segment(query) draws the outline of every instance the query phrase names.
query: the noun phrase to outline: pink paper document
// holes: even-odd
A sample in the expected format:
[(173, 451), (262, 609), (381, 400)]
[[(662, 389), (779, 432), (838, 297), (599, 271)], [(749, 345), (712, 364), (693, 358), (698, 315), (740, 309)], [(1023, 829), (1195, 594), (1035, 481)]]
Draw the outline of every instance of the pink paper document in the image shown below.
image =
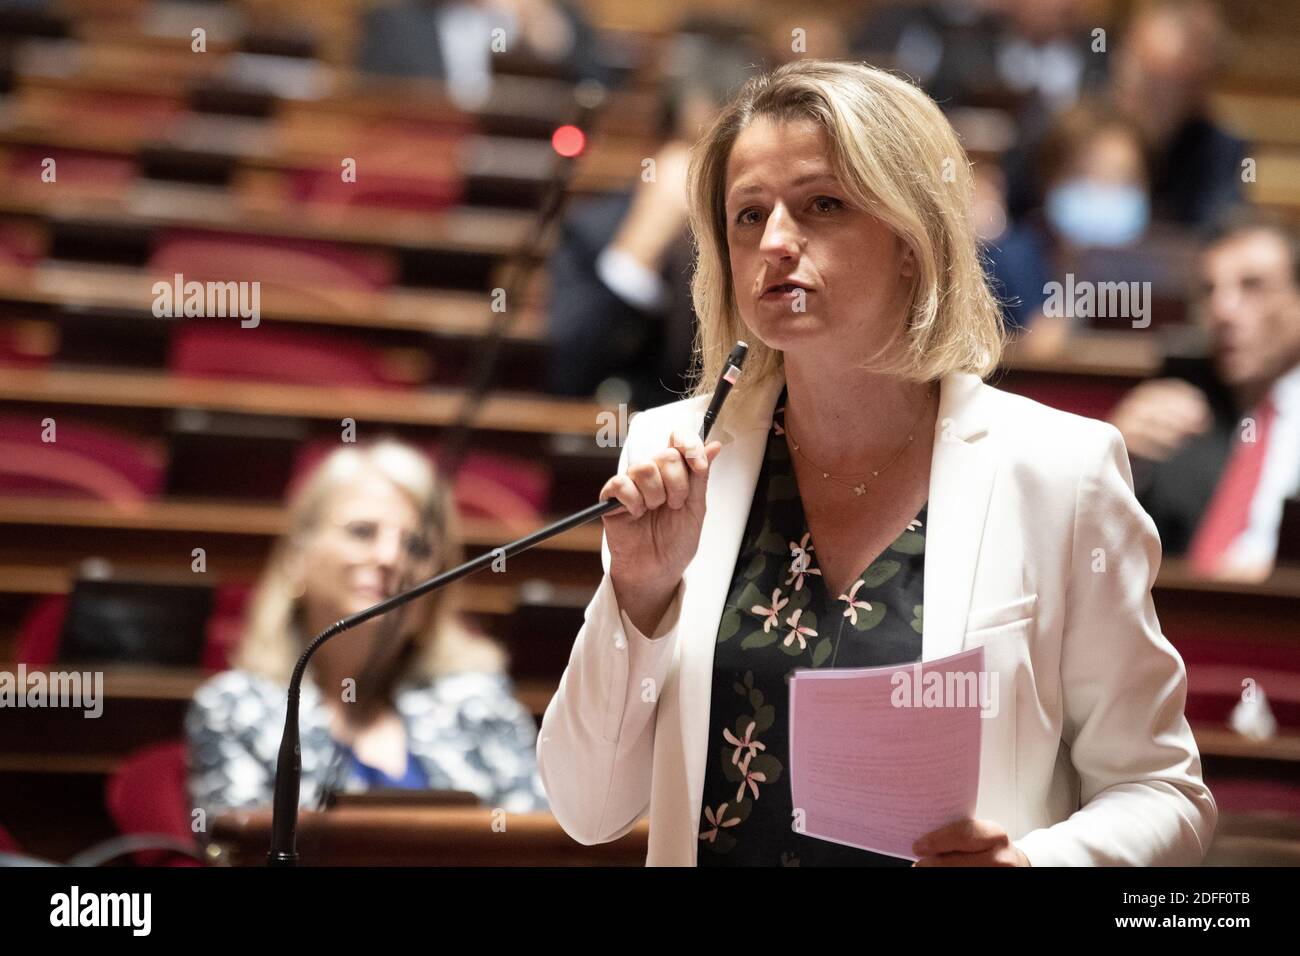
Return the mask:
[(790, 680), (790, 780), (796, 825), (807, 835), (892, 856), (917, 860), (911, 849), (914, 840), (946, 824), (974, 816), (980, 768), (981, 690), (987, 695), (990, 674), (983, 676), (984, 650), (982, 646), (939, 660), (883, 667), (795, 671)]

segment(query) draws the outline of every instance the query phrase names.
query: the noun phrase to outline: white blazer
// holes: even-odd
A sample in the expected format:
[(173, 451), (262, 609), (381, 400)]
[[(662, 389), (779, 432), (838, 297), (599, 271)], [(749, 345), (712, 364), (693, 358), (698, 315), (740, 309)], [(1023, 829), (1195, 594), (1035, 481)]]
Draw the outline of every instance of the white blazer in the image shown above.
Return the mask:
[[(1000, 823), (1033, 865), (1195, 865), (1201, 861), (1215, 828), (1217, 807), (1201, 776), (1200, 756), (1184, 713), (1186, 682), (1182, 659), (1161, 631), (1150, 593), (1162, 555), (1154, 523), (1135, 499), (1126, 447), (1116, 428), (992, 388), (970, 373), (943, 376), (933, 445), (924, 576), (923, 661), (984, 645), (987, 669), (999, 671), (998, 716), (982, 719), (981, 770), (975, 817)], [(783, 380), (778, 377), (735, 389), (710, 436), (725, 444), (711, 466), (700, 546), (652, 640), (640, 633), (618, 607), (609, 575), (610, 551), (602, 544), (605, 575), (588, 607), (561, 682), (544, 715), (538, 740), (539, 770), (555, 817), (573, 839), (588, 845), (617, 839), (650, 812), (648, 865), (696, 865), (716, 636)], [(665, 448), (674, 427), (698, 433), (708, 398), (682, 400), (634, 416), (627, 434), (619, 471)]]

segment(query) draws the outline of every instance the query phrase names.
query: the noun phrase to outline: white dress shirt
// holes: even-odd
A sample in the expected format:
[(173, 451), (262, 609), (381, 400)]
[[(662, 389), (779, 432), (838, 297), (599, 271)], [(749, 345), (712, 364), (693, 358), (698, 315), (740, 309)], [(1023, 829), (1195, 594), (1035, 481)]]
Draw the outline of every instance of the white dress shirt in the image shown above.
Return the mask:
[(668, 289), (663, 279), (631, 255), (611, 246), (604, 249), (597, 258), (595, 267), (598, 276), (604, 284), (622, 300), (632, 306), (649, 312), (662, 311), (666, 306)]
[(1260, 478), (1250, 505), (1248, 525), (1228, 549), (1227, 564), (1254, 567), (1273, 564), (1276, 556), (1284, 499), (1294, 496), (1300, 489), (1300, 365), (1297, 365), (1276, 382), (1269, 393), (1277, 410), (1271, 427)]

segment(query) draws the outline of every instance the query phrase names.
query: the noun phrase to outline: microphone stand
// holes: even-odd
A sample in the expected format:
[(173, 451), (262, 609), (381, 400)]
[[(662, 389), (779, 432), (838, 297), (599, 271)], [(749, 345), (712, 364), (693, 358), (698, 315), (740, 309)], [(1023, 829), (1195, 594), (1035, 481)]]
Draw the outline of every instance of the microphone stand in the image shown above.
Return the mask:
[[(468, 442), (474, 418), (490, 390), (503, 339), (515, 317), (515, 303), (525, 292), (528, 280), (540, 263), (540, 253), (564, 205), (577, 157), (557, 153), (530, 230), (521, 243), (506, 260), (507, 275), (504, 285), (506, 309), (493, 314), (490, 325), (477, 350), (467, 392), (438, 457), (440, 476), (453, 487), (468, 450)], [(571, 124), (584, 131), (593, 128), (596, 115), (606, 102), (606, 90), (598, 81), (588, 80), (578, 84), (573, 92), (578, 109)], [(318, 809), (329, 805), (349, 770), (346, 749), (336, 743), (319, 795)], [(388, 621), (375, 642), (361, 669), (362, 676), (373, 675), (380, 652), (392, 639), (398, 627), (398, 617)]]
[[(536, 217), (528, 234), (507, 261), (507, 276), (503, 287), (505, 307), (499, 312), (494, 312), (491, 323), (478, 351), (468, 390), (445, 444), (445, 454), (441, 456), (440, 469), (453, 483), (464, 459), (474, 418), (490, 390), (502, 342), (519, 309), (530, 278), (540, 263), (540, 252), (548, 238), (552, 227), (563, 209), (578, 155), (568, 156), (557, 153), (551, 175), (544, 190)], [(592, 129), (598, 111), (605, 104), (607, 95), (603, 85), (589, 79), (579, 84), (574, 92), (578, 110), (572, 124), (581, 130)]]
[[(316, 636), (307, 646), (293, 670), (287, 697), (286, 722), (278, 757), (273, 804), (272, 841), (268, 856), (268, 866), (295, 866), (298, 862), (296, 836), (301, 775), (301, 755), (299, 733), (299, 706), (301, 683), (310, 659), (322, 644), (341, 633), (489, 566), (499, 558), (509, 558), (550, 538), (616, 510), (622, 503), (611, 497), (520, 539), (490, 551), (379, 603), (336, 622)], [(701, 441), (706, 441), (723, 404), (739, 377), (748, 346), (739, 341), (731, 351), (704, 417), (700, 432)]]

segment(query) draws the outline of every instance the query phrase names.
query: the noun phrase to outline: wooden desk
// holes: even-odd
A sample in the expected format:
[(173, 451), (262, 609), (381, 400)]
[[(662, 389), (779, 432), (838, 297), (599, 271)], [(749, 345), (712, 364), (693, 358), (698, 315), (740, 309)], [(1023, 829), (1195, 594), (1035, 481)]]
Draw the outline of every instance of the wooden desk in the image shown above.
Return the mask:
[(1288, 766), (1289, 771), (1300, 771), (1300, 734), (1292, 732), (1282, 732), (1266, 740), (1258, 741), (1247, 738), (1224, 726), (1194, 725), (1193, 729), (1199, 749), (1203, 756), (1249, 760), (1269, 761)]
[[(188, 572), (194, 547), (205, 547), (209, 579), (216, 582), (249, 582), (257, 578), (275, 539), (284, 529), (285, 513), (279, 505), (193, 501), (159, 501), (124, 507), (89, 500), (0, 497), (0, 570), (0, 593), (64, 593), (72, 569), (90, 556), (105, 557), (117, 568), (160, 573)], [(507, 608), (501, 595), (514, 594), (525, 581), (540, 580), (562, 589), (581, 588), (590, 598), (601, 578), (599, 554), (602, 527), (595, 522), (558, 535), (510, 559), (504, 572), (479, 574), (465, 587), (482, 598), (471, 611), (499, 614), (514, 608), (513, 597)], [(466, 519), (461, 522), (468, 559), (533, 532), (547, 521), (516, 525), (485, 519)], [(1, 633), (15, 622), (0, 622)]]
[(1195, 641), (1240, 642), (1244, 645), (1263, 643), (1298, 644), (1300, 638), (1300, 568), (1279, 566), (1268, 580), (1257, 584), (1206, 581), (1191, 575), (1185, 558), (1163, 560), (1153, 592), (1155, 605), (1163, 631), (1177, 647)]
[[(493, 829), (494, 813), (490, 808), (352, 808), (300, 813), (297, 844), (303, 865), (416, 866), (643, 866), (647, 852), (649, 821), (644, 819), (622, 839), (607, 844), (584, 846), (569, 838), (549, 812), (508, 814), (498, 817), (498, 831)], [(212, 823), (213, 862), (239, 866), (263, 866), (270, 843), (271, 810), (232, 811)]]
[(1000, 369), (989, 379), (989, 385), (1028, 397), (1047, 405), (1090, 417), (1105, 418), (1128, 390), (1158, 372), (1161, 360), (1159, 344), (1155, 337), (1136, 332), (1089, 333), (1074, 336), (1063, 353), (1046, 358), (1027, 354), (1023, 343), (1015, 342), (1006, 350)]
[(1208, 851), (1203, 865), (1209, 867), (1232, 866), (1300, 866), (1300, 818), (1265, 813), (1243, 814), (1220, 813), (1212, 844)]
[[(278, 536), (287, 530), (287, 514), (281, 505), (198, 501), (153, 501), (130, 505), (78, 499), (0, 497), (0, 525), (35, 525), (106, 529)], [(462, 519), (464, 539), (468, 545), (497, 546), (510, 534), (525, 535), (537, 529), (532, 523), (515, 527), (484, 519)], [(590, 523), (555, 536), (535, 546), (542, 549), (591, 553), (599, 551), (602, 529), (599, 523)]]
[(455, 253), (482, 256), (502, 256), (519, 248), (531, 225), (532, 217), (528, 212), (488, 208), (456, 207), (436, 214), (343, 207), (308, 207), (299, 205), (292, 210), (247, 209), (223, 191), (158, 183), (138, 184), (125, 197), (75, 197), (49, 191), (46, 183), (9, 183), (0, 201), (0, 216), (34, 218), (48, 222), (74, 221), (150, 232), (168, 229), (195, 229), (237, 233), (257, 237), (281, 237), (345, 243), (401, 251)]
[[(165, 119), (153, 117), (87, 129), (84, 123), (70, 126), (62, 115), (64, 95), (20, 94), (13, 123), (0, 127), (0, 146), (87, 151), (135, 159), (165, 149), (210, 161), (229, 171), (232, 190), (245, 195), (277, 191), (279, 176), (309, 169), (338, 169), (340, 142), (359, 144), (352, 152), (360, 167), (370, 171), (460, 177), (469, 193), (484, 197), (482, 205), (495, 207), (511, 194), (533, 195), (549, 181), (554, 153), (549, 143), (532, 137), (467, 134), (455, 142), (444, 136), (411, 137), (396, 150), (373, 122), (346, 117), (299, 116), (294, 124), (269, 120), (250, 120), (184, 112)], [(639, 176), (641, 159), (655, 152), (653, 140), (643, 136), (595, 136), (579, 160), (570, 188), (575, 194), (599, 194), (631, 188)]]
[[(283, 117), (299, 113), (322, 117), (333, 114), (479, 129), (522, 136), (547, 137), (557, 123), (570, 121), (575, 109), (571, 84), (563, 80), (503, 75), (494, 76), (489, 100), (473, 112), (458, 109), (447, 97), (444, 83), (430, 79), (385, 77), (323, 67), (321, 94), (313, 98), (268, 95), (272, 112)], [(192, 55), (189, 36), (135, 50), (124, 44), (84, 41), (76, 47), (41, 51), (40, 56), (29, 56), (15, 83), (17, 90), (56, 90), (73, 94), (114, 94), (163, 98), (186, 105), (194, 91), (219, 87), (230, 82), (219, 74), (226, 65), (217, 50), (203, 56)], [(598, 130), (636, 136), (654, 127), (658, 99), (655, 90), (614, 90), (599, 117)]]
[[(126, 755), (137, 748), (181, 736), (184, 712), (197, 686), (207, 677), (199, 670), (153, 667), (60, 664), (50, 670), (83, 672), (98, 670), (103, 671), (103, 709), (100, 717), (88, 717), (81, 708), (7, 708), (0, 712), (0, 773), (105, 775), (114, 771)], [(17, 665), (6, 662), (0, 669), (17, 674)], [(50, 672), (44, 668), (27, 668), (27, 675)]]
[[(156, 372), (121, 373), (64, 369), (30, 369), (6, 368), (0, 376), (0, 400), (48, 405), (102, 406), (133, 410), (142, 408), (170, 410), (192, 408), (257, 415), (339, 421), (347, 417), (359, 422), (445, 427), (454, 424), (465, 395), (460, 389), (387, 390), (352, 387), (295, 385), (186, 377)], [(472, 424), (476, 430), (546, 435), (567, 434), (593, 438), (600, 427), (601, 406), (585, 400), (496, 392), (485, 400)]]
[[(260, 319), (271, 322), (424, 333), (448, 337), (479, 338), (486, 334), (495, 316), (491, 311), (491, 297), (485, 293), (451, 290), (429, 290), (395, 287), (377, 293), (262, 283)], [(26, 270), (0, 271), (0, 301), (79, 313), (94, 309), (132, 314), (155, 326), (174, 321), (153, 318), (154, 282), (170, 278), (138, 269), (84, 263), (46, 262)], [(544, 338), (544, 318), (536, 307), (525, 307), (507, 329), (506, 340), (533, 343)]]

